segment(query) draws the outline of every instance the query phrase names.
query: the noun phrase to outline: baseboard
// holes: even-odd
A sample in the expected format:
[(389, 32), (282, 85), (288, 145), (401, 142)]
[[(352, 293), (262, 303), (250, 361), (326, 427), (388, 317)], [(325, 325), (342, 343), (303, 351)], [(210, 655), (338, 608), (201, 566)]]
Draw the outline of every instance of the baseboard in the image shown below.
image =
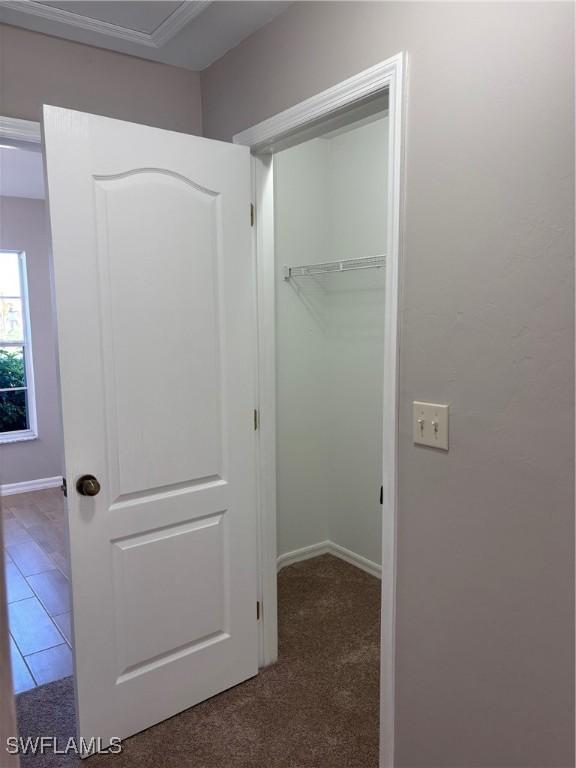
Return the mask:
[(44, 478), (16, 483), (0, 485), (0, 496), (5, 496), (41, 490), (58, 487), (62, 485), (63, 480), (62, 476), (55, 476), (57, 477)]
[(283, 568), (298, 562), (313, 558), (325, 554), (330, 553), (331, 541), (325, 541), (289, 552), (279, 556), (277, 560), (277, 570), (279, 571)]
[(377, 578), (381, 578), (381, 573), (382, 569), (380, 565), (346, 548), (327, 540), (286, 553), (278, 557), (277, 562), (277, 571), (295, 563), (325, 554), (330, 554), (343, 560)]
[(380, 579), (381, 578), (382, 566), (338, 544), (331, 542), (330, 554), (335, 556)]

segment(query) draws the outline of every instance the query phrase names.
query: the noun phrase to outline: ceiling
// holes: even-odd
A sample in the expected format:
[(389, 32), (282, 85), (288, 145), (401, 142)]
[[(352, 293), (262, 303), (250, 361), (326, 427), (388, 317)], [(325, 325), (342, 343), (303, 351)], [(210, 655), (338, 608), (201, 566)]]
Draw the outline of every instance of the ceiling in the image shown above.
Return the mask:
[(41, 199), (45, 198), (43, 159), (40, 146), (28, 145), (21, 147), (15, 142), (9, 142), (13, 147), (7, 147), (0, 145), (0, 196)]
[(202, 70), (248, 36), (285, 10), (292, 3), (279, 0), (234, 0), (230, 2), (217, 0), (189, 0), (176, 2), (149, 0), (97, 0), (78, 2), (71, 0), (1, 0), (0, 5), (0, 22), (67, 39), (193, 70)]
[[(39, 0), (39, 4), (50, 8), (54, 8), (70, 12), (94, 21), (100, 21), (129, 30), (151, 35), (184, 3), (180, 2), (160, 2), (156, 1), (146, 2), (49, 2)], [(189, 6), (196, 12), (202, 10), (201, 4), (193, 3)]]

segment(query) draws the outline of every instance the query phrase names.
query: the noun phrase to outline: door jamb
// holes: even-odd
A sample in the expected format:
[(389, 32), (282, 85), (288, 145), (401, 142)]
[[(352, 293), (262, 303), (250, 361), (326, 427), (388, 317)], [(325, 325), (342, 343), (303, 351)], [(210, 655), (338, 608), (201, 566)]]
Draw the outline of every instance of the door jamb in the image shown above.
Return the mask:
[(404, 109), (406, 54), (400, 53), (234, 136), (234, 143), (250, 146), (252, 154), (252, 185), (256, 212), (254, 244), (255, 249), (257, 313), (257, 348), (258, 352), (257, 393), (260, 427), (257, 437), (258, 537), (259, 598), (263, 606), (260, 624), (260, 666), (276, 661), (278, 654), (277, 617), (276, 483), (275, 322), (275, 295), (273, 157), (274, 150), (292, 137), (324, 120), (358, 106), (388, 91), (389, 105), (388, 237), (385, 298), (383, 464), (383, 507), (380, 729), (380, 768), (392, 768), (394, 764), (395, 704), (395, 625), (398, 410), (399, 307), (400, 283)]
[[(0, 116), (0, 139), (39, 144), (41, 140), (41, 127), (39, 122)], [(2, 720), (0, 729), (3, 736), (17, 736), (17, 726), (15, 716), (15, 697), (10, 669), (9, 669), (2, 682), (4, 686), (10, 681), (10, 691), (4, 690), (0, 691), (4, 697), (1, 715)], [(6, 605), (6, 596), (3, 582), (2, 582), (0, 611), (3, 615), (4, 620), (0, 620), (0, 625), (3, 635), (0, 639), (0, 646), (8, 652), (8, 629)], [(4, 568), (4, 550), (2, 546), (2, 523), (0, 519), (0, 568)], [(16, 768), (20, 763), (17, 755), (12, 758), (8, 757), (8, 763)]]

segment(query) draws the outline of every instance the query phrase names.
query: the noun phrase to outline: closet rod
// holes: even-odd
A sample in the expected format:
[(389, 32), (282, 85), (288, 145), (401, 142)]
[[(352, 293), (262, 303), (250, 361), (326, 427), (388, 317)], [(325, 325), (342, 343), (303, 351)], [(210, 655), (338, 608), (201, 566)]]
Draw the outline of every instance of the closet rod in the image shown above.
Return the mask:
[(376, 256), (364, 257), (335, 261), (313, 264), (293, 266), (284, 266), (284, 279), (287, 280), (294, 277), (311, 276), (328, 273), (341, 272), (361, 269), (374, 268), (380, 268), (385, 266), (386, 259), (385, 255), (378, 255)]

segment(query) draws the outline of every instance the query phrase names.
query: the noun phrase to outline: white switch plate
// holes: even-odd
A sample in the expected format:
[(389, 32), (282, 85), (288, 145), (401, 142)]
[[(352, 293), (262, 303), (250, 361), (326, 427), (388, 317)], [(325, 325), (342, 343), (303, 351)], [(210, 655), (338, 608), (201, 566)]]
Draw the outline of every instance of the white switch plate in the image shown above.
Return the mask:
[(413, 438), (415, 443), (440, 449), (447, 451), (449, 446), (448, 440), (449, 420), (449, 406), (444, 404), (437, 404), (415, 401), (413, 402)]

